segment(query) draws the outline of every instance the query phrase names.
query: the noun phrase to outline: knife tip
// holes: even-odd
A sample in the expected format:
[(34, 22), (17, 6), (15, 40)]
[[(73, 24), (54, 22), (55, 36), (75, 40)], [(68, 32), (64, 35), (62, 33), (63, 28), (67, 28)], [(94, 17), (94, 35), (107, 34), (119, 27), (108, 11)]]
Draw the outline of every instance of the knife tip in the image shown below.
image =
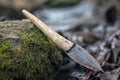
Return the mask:
[(104, 73), (104, 72), (102, 68), (96, 68), (98, 69), (94, 69), (94, 71)]

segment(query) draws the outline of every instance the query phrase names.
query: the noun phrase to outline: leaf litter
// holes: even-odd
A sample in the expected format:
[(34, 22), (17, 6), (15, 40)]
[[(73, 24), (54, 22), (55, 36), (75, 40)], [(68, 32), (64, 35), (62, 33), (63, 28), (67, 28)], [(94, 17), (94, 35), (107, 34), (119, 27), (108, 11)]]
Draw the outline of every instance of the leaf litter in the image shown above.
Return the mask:
[[(116, 14), (117, 12), (115, 8), (115, 6), (111, 6), (105, 13), (106, 19), (105, 23), (101, 23), (97, 25), (92, 25), (92, 28), (89, 27), (85, 25), (79, 25), (73, 28), (69, 29), (65, 31), (59, 31), (60, 34), (69, 39), (75, 43), (81, 45), (86, 49), (87, 49), (90, 54), (95, 57), (98, 62), (99, 62), (102, 67), (104, 71), (104, 73), (96, 72), (89, 70), (91, 69), (85, 69), (87, 68), (83, 67), (70, 59), (65, 55), (63, 57), (67, 58), (68, 62), (64, 64), (59, 68), (60, 72), (61, 70), (66, 72), (67, 73), (69, 74), (67, 75), (73, 77), (71, 78), (65, 78), (68, 80), (120, 80), (120, 27), (119, 23), (115, 23), (119, 20), (116, 19), (117, 14)], [(110, 17), (110, 15), (113, 15), (113, 17)], [(109, 19), (113, 19), (113, 21), (111, 20), (107, 20)], [(64, 59), (63, 64), (65, 60), (66, 59)], [(58, 74), (60, 74), (59, 72)], [(64, 78), (63, 80), (65, 80)]]

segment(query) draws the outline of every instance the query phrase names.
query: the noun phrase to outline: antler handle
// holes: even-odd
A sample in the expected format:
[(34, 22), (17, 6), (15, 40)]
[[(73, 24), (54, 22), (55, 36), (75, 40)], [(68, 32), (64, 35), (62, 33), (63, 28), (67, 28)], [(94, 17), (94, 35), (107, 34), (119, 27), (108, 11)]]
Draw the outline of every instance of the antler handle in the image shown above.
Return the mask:
[(60, 47), (64, 50), (66, 51), (70, 49), (72, 46), (74, 44), (70, 41), (66, 39), (60, 35), (56, 32), (51, 29), (44, 23), (39, 19), (26, 10), (22, 10), (22, 13), (36, 25), (40, 30), (50, 38)]

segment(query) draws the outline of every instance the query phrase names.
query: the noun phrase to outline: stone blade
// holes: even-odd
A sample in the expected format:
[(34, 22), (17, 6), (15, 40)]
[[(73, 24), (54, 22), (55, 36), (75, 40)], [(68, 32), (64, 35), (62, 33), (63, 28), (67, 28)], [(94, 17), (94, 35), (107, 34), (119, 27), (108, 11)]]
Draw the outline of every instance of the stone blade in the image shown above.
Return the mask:
[(81, 65), (85, 66), (86, 67), (95, 71), (102, 71), (103, 73), (103, 71), (100, 65), (95, 58), (88, 53), (85, 49), (78, 45), (75, 45), (71, 50), (67, 52), (67, 55), (72, 59)]

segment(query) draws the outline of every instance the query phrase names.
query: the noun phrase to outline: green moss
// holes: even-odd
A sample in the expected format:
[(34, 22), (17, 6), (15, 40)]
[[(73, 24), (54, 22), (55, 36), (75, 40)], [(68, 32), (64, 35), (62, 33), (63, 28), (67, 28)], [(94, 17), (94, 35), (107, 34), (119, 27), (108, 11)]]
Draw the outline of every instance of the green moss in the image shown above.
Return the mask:
[[(7, 70), (5, 68), (9, 66), (10, 54), (9, 55), (10, 46), (10, 42), (4, 42), (3, 44), (2, 39), (0, 36), (0, 79), (3, 80), (7, 80), (8, 78), (6, 74), (7, 73), (3, 73)], [(4, 72), (4, 70), (5, 70), (5, 71)]]
[(61, 50), (48, 38), (45, 35), (35, 28), (33, 30), (33, 28), (29, 30), (28, 31), (28, 32), (21, 36), (21, 40), (19, 45), (14, 46), (8, 42), (3, 43), (2, 41), (0, 45), (0, 79), (5, 76), (6, 78), (5, 80), (11, 79), (14, 80), (21, 80), (19, 79), (26, 80), (48, 80), (52, 79), (50, 77), (55, 75), (51, 74), (53, 73), (52, 65), (50, 64), (59, 64), (59, 62), (61, 59), (62, 58), (60, 54), (59, 54)]
[(80, 2), (80, 0), (51, 0), (49, 1), (48, 1), (47, 5), (51, 7), (57, 7), (70, 6), (74, 5)]

